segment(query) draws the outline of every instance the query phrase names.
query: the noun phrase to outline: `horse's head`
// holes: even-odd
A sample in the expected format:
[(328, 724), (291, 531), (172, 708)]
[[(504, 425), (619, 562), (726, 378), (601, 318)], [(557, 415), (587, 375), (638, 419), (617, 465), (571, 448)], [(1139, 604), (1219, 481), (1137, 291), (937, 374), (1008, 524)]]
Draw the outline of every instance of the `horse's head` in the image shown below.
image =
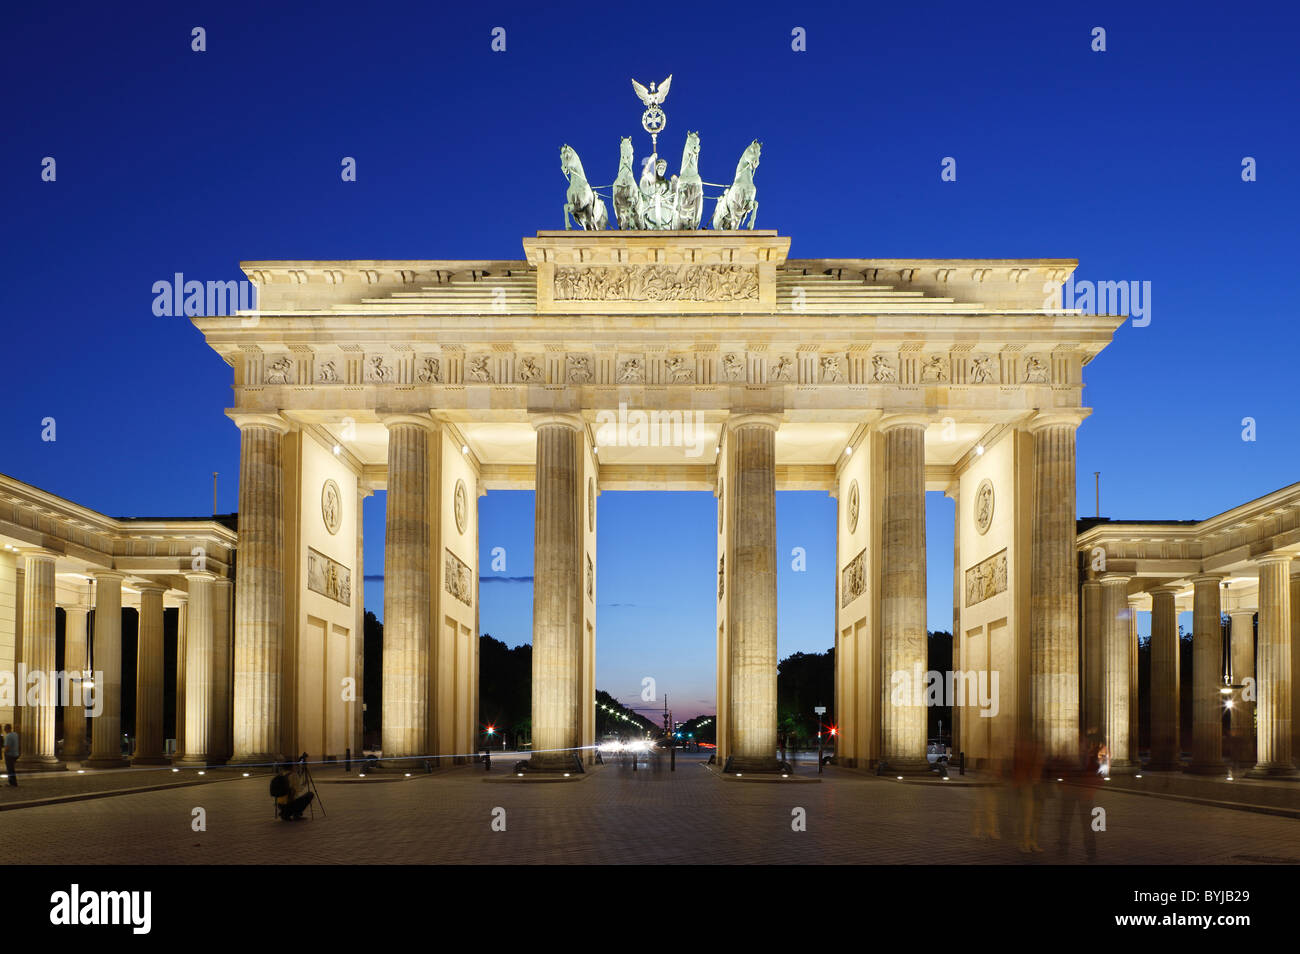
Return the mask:
[(631, 169), (634, 157), (634, 151), (631, 137), (622, 137), (620, 147), (620, 169), (626, 168)]
[(562, 172), (568, 177), (574, 173), (576, 173), (584, 178), (582, 166), (577, 154), (569, 145), (565, 144), (560, 148)]
[(683, 152), (681, 168), (683, 173), (697, 173), (698, 158), (700, 149), (698, 133), (688, 131)]
[(756, 168), (759, 163), (761, 148), (761, 144), (756, 138), (746, 149), (742, 157), (752, 168)]

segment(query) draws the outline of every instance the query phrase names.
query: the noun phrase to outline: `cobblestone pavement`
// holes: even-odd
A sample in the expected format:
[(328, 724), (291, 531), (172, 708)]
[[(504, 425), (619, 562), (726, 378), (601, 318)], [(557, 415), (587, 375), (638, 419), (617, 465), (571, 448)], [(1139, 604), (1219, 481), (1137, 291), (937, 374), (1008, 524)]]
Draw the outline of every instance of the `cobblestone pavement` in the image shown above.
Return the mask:
[[(758, 783), (718, 779), (696, 759), (682, 757), (675, 772), (610, 764), (577, 782), (549, 783), (507, 780), (506, 765), (494, 759), (491, 783), (479, 767), (468, 766), (411, 778), (373, 777), (362, 780), (331, 770), (316, 773), (327, 815), (295, 823), (274, 821), (265, 777), (0, 812), (0, 862), (50, 864), (125, 863), (259, 864), (292, 861), (302, 864), (358, 863), (899, 863), (911, 864), (1084, 862), (1077, 821), (1064, 860), (1055, 852), (1062, 801), (1053, 794), (1044, 805), (1040, 841), (1046, 852), (1028, 857), (1016, 852), (1003, 817), (1003, 839), (982, 842), (971, 835), (974, 810), (988, 790), (958, 784), (897, 782), (829, 768), (822, 783)], [(1107, 830), (1096, 835), (1101, 863), (1211, 864), (1300, 859), (1300, 821), (1105, 791), (1096, 803), (1105, 809)], [(192, 809), (205, 808), (207, 831), (191, 831)], [(805, 809), (806, 831), (792, 831), (792, 810)], [(505, 808), (505, 832), (491, 830), (494, 808)]]

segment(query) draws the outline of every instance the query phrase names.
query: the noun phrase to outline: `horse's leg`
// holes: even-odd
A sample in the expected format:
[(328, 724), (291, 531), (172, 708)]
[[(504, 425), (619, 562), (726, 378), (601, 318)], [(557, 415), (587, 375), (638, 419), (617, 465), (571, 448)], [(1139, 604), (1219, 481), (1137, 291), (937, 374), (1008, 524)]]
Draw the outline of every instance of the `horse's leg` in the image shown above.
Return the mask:
[(751, 208), (751, 216), (748, 225), (748, 229), (753, 230), (755, 227), (758, 204), (754, 199)]
[(567, 203), (563, 206), (564, 212), (565, 230), (570, 230), (571, 228), (569, 216), (572, 209), (571, 204)]

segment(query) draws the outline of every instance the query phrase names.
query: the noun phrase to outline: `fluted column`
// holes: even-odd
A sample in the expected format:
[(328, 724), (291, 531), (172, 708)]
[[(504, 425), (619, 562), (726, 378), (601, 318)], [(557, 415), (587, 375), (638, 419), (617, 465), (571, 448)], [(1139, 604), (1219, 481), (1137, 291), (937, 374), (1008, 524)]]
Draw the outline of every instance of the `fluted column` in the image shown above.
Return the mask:
[(1150, 647), (1151, 659), (1151, 702), (1150, 706), (1151, 728), (1151, 750), (1148, 770), (1175, 770), (1181, 768), (1181, 747), (1179, 717), (1180, 678), (1179, 657), (1180, 652), (1175, 601), (1177, 589), (1173, 587), (1160, 587), (1151, 591), (1152, 601), (1152, 618)]
[(1110, 758), (1110, 768), (1113, 775), (1134, 768), (1136, 753), (1130, 748), (1131, 708), (1136, 706), (1136, 687), (1131, 685), (1130, 614), (1128, 595), (1128, 576), (1108, 574), (1102, 577), (1099, 588), (1099, 640), (1102, 651), (1102, 671), (1099, 677), (1102, 687), (1101, 714), (1098, 724), (1104, 735)]
[(1193, 636), (1193, 700), (1192, 759), (1187, 771), (1199, 774), (1221, 774), (1224, 770), (1222, 746), (1222, 723), (1224, 711), (1223, 651), (1220, 588), (1223, 576), (1206, 574), (1194, 577)]
[(163, 595), (166, 587), (155, 583), (140, 584), (140, 602), (137, 647), (136, 704), (135, 715), (136, 743), (133, 764), (161, 764), (167, 761), (163, 754), (163, 700), (164, 688), (163, 665)]
[(573, 750), (581, 744), (582, 706), (582, 508), (582, 421), (574, 415), (535, 417), (536, 441), (532, 728), (533, 746), (532, 766), (540, 770), (573, 765)]
[(1138, 615), (1141, 608), (1141, 596), (1130, 596), (1128, 602), (1128, 648), (1130, 664), (1130, 676), (1129, 680), (1130, 692), (1129, 721), (1129, 757), (1134, 766), (1140, 766), (1140, 706), (1141, 702), (1139, 672)]
[(88, 635), (89, 606), (84, 605), (65, 606), (65, 654), (64, 667), (71, 681), (70, 704), (63, 709), (63, 733), (64, 737), (62, 757), (66, 763), (79, 763), (86, 755), (86, 711), (84, 707), (83, 674), (88, 668), (89, 639)]
[(119, 767), (127, 764), (122, 752), (121, 709), (121, 588), (124, 574), (114, 571), (95, 571), (95, 602), (93, 656), (93, 668), (95, 672), (95, 702), (101, 713), (92, 720), (92, 750), (87, 765), (96, 768)]
[(1292, 757), (1296, 764), (1300, 767), (1300, 560), (1293, 560), (1291, 567), (1290, 588), (1290, 633), (1292, 716)]
[(1289, 575), (1291, 556), (1283, 554), (1271, 554), (1256, 561), (1259, 568), (1259, 608), (1257, 662), (1257, 762), (1251, 776), (1285, 777), (1297, 774), (1291, 752), (1291, 691), (1290, 586)]
[(15, 721), (19, 726), (20, 748), (20, 765), (32, 768), (47, 767), (57, 762), (55, 750), (55, 721), (58, 685), (51, 684), (50, 678), (56, 671), (56, 624), (55, 553), (48, 551), (36, 550), (23, 552), (24, 583), (23, 588), (21, 661), (20, 672), (28, 678), (17, 680), (15, 694), (22, 693), (25, 703), (34, 686), (43, 686), (34, 705), (25, 704), (15, 709)]
[(212, 623), (209, 736), (207, 746), (207, 756), (210, 764), (224, 762), (231, 758), (231, 712), (232, 708), (231, 635), (230, 631), (233, 581), (222, 576), (212, 581)]
[(1028, 425), (1034, 439), (1033, 469), (1034, 495), (1031, 543), (1030, 678), (1032, 731), (1047, 757), (1077, 758), (1079, 742), (1079, 685), (1075, 481), (1075, 435), (1080, 416), (1076, 413), (1040, 414)]
[(881, 550), (881, 592), (882, 700), (881, 705), (882, 757), (892, 771), (929, 770), (926, 755), (927, 712), (924, 703), (924, 678), (929, 666), (926, 635), (925, 419), (908, 416), (884, 417), (879, 426), (884, 438), (884, 487)]
[(741, 415), (729, 421), (727, 446), (731, 464), (732, 524), (728, 582), (731, 587), (730, 608), (728, 752), (733, 770), (741, 772), (771, 771), (777, 769), (777, 616), (775, 482), (775, 434), (779, 419), (764, 415)]
[(176, 760), (177, 764), (208, 765), (208, 746), (210, 737), (212, 690), (212, 669), (214, 573), (204, 571), (185, 574), (188, 585), (188, 617), (186, 625), (185, 668), (184, 746)]
[[(276, 415), (244, 414), (232, 416), (241, 430), (238, 542), (235, 592), (234, 711), (234, 760), (240, 762), (267, 762), (273, 760), (281, 748), (282, 657), (284, 648), (284, 586), (283, 439), (289, 424)], [(207, 738), (190, 738), (189, 706), (194, 698), (187, 681), (186, 743), (207, 748)], [(212, 651), (210, 627), (202, 636), (205, 652)], [(187, 641), (193, 642), (196, 634), (187, 632)]]
[(1082, 715), (1082, 724), (1087, 730), (1102, 729), (1104, 720), (1105, 683), (1104, 678), (1106, 652), (1104, 642), (1102, 615), (1102, 588), (1099, 581), (1089, 580), (1081, 584), (1083, 634), (1082, 649), (1084, 660), (1083, 670), (1084, 684)]
[(1231, 717), (1232, 758), (1234, 765), (1254, 766), (1256, 760), (1255, 737), (1255, 709), (1257, 697), (1255, 680), (1254, 609), (1232, 611), (1230, 615), (1230, 658), (1232, 684), (1245, 687), (1249, 678), (1252, 689), (1248, 694), (1244, 689), (1234, 691)]
[(175, 707), (175, 745), (172, 759), (178, 758), (184, 751), (184, 733), (186, 682), (185, 678), (187, 645), (188, 595), (177, 597), (177, 637)]
[(384, 616), (382, 667), (382, 751), (386, 760), (429, 754), (428, 725), (429, 672), (431, 641), (431, 532), (429, 524), (429, 457), (432, 420), (426, 417), (396, 416), (384, 420), (388, 431), (388, 477), (386, 501)]

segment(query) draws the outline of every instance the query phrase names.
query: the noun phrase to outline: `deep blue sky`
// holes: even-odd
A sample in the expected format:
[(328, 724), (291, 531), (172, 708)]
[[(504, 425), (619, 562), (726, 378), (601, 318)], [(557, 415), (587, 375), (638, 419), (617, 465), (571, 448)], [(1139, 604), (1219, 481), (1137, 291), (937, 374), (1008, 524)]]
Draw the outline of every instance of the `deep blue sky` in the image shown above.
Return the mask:
[[(674, 171), (685, 131), (701, 132), (703, 177), (720, 182), (752, 137), (763, 139), (760, 225), (793, 237), (793, 256), (1077, 257), (1079, 279), (1151, 281), (1152, 324), (1120, 329), (1112, 346), (1085, 371), (1093, 417), (1078, 432), (1079, 510), (1092, 513), (1092, 471), (1103, 471), (1102, 512), (1117, 518), (1201, 518), (1300, 479), (1295, 389), (1295, 240), (1300, 176), (1296, 130), (1298, 19), (1294, 7), (1091, 4), (746, 5), (546, 4), (315, 4), (18, 5), (7, 10), (0, 63), (5, 102), (0, 162), (4, 252), (5, 410), (0, 416), (0, 470), (111, 515), (206, 514), (212, 470), (222, 472), (220, 509), (235, 510), (238, 433), (225, 417), (231, 374), (186, 320), (153, 317), (151, 284), (178, 271), (201, 280), (240, 278), (239, 259), (520, 258), (520, 237), (562, 224), (558, 145), (572, 143), (598, 183), (612, 180), (620, 135), (643, 137), (629, 80), (674, 77), (663, 149)], [(601, 498), (598, 685), (630, 699), (648, 674), (690, 714), (713, 698), (713, 507), (708, 495), (607, 494)], [(834, 503), (819, 493), (781, 495), (780, 653), (824, 650), (832, 641)], [(511, 576), (531, 574), (531, 494), (494, 492), (481, 502), (483, 552), (506, 545)], [(485, 584), (482, 628), (514, 644), (530, 637), (528, 585)], [(950, 628), (951, 509), (942, 499), (931, 505), (931, 626)], [(367, 571), (382, 567), (382, 495), (367, 508)], [(808, 548), (807, 573), (788, 571), (791, 546)], [(671, 518), (687, 528), (669, 543), (653, 530)], [(358, 182), (340, 182), (341, 157), (357, 158)], [(957, 182), (940, 182), (941, 157), (957, 158)], [(190, 51), (191, 27), (206, 27), (208, 52)], [(1258, 182), (1241, 182), (1242, 157), (1257, 158)], [(1107, 29), (1107, 52), (1090, 50), (1092, 27)], [(792, 28), (807, 29), (807, 53), (790, 50)], [(1258, 441), (1241, 441), (1242, 417), (1257, 419)], [(506, 27), (506, 53), (489, 50), (494, 26)], [(57, 159), (57, 182), (40, 181), (44, 156)], [(40, 441), (41, 420), (57, 419), (57, 442)], [(366, 603), (380, 611), (383, 595), (370, 586)]]

